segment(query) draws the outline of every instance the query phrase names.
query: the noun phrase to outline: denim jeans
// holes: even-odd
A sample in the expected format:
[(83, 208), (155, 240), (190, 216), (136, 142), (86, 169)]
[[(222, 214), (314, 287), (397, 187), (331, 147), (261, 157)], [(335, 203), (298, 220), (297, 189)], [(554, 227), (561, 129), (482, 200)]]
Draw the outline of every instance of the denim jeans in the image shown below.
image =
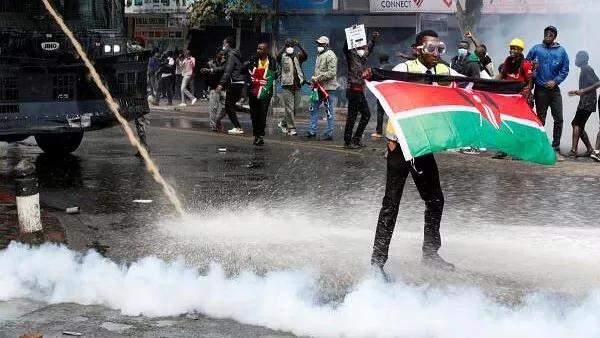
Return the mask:
[(317, 102), (311, 102), (309, 108), (311, 118), (309, 130), (309, 133), (315, 135), (317, 132), (318, 121), (320, 116), (320, 108), (323, 107), (325, 108), (327, 119), (327, 128), (324, 134), (325, 137), (333, 137), (335, 114), (335, 109), (337, 101), (336, 91), (332, 90), (328, 90), (329, 97), (328, 101), (321, 100)]

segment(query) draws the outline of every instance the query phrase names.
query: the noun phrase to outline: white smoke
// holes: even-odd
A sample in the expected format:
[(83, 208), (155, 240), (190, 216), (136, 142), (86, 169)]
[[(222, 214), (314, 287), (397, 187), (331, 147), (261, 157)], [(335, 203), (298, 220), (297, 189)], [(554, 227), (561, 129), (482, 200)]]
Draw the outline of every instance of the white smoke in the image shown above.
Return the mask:
[(592, 292), (585, 300), (569, 303), (539, 294), (528, 297), (521, 305), (511, 306), (502, 305), (484, 295), (476, 289), (454, 288), (437, 288), (396, 283), (387, 284), (375, 277), (367, 277), (353, 287), (340, 303), (320, 303), (317, 276), (307, 271), (287, 271), (271, 272), (261, 276), (247, 272), (228, 278), (221, 267), (213, 265), (205, 275), (179, 261), (169, 262), (149, 257), (127, 265), (120, 265), (93, 252), (82, 255), (61, 246), (46, 244), (36, 249), (14, 243), (0, 253), (0, 301), (25, 298), (52, 303), (70, 302), (101, 305), (119, 310), (126, 315), (166, 316), (196, 311), (214, 318), (231, 318), (243, 323), (259, 325), (300, 335), (363, 337), (429, 337), (450, 338), (481, 337), (498, 338), (513, 337), (544, 338), (573, 337), (583, 338), (600, 337), (600, 292)]

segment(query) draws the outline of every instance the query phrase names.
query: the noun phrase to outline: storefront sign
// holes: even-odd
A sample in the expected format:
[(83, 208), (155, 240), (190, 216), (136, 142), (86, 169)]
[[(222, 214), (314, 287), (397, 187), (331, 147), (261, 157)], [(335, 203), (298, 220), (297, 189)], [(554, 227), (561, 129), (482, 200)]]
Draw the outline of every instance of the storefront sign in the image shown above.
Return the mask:
[(411, 13), (426, 12), (429, 13), (452, 13), (456, 12), (456, 0), (370, 0), (370, 12)]
[[(333, 7), (333, 0), (279, 0), (280, 10), (284, 11), (295, 10), (331, 10)], [(261, 0), (262, 4), (271, 8), (273, 4), (273, 0)]]
[(123, 0), (125, 3), (125, 14), (141, 14), (152, 13), (156, 14), (161, 13), (186, 13), (193, 0)]
[(580, 12), (583, 8), (584, 0), (572, 0), (568, 1), (562, 0), (484, 0), (482, 11), (485, 14), (502, 14), (525, 13), (545, 14), (558, 13), (575, 13)]

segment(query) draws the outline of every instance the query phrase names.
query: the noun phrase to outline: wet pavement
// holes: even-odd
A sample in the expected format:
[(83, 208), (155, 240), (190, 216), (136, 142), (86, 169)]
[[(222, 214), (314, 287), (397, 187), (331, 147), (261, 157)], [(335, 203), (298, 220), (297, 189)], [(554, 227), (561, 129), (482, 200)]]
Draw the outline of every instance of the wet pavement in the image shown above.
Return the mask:
[[(211, 262), (220, 262), (230, 275), (249, 269), (260, 274), (274, 270), (311, 267), (318, 270), (323, 301), (340, 300), (367, 271), (374, 231), (385, 182), (384, 143), (372, 141), (360, 151), (342, 149), (340, 123), (334, 141), (313, 141), (281, 135), (271, 120), (265, 147), (252, 147), (250, 135), (239, 137), (209, 132), (205, 113), (160, 110), (150, 114), (149, 150), (166, 179), (173, 184), (185, 203), (189, 215), (179, 219), (117, 127), (87, 134), (80, 148), (73, 155), (58, 159), (43, 155), (32, 140), (0, 147), (0, 191), (12, 190), (10, 170), (21, 158), (29, 158), (37, 165), (42, 205), (53, 210), (67, 231), (69, 246), (75, 249), (102, 248), (111, 260), (128, 263), (151, 254), (170, 261), (181, 256), (187, 264), (205, 270)], [(458, 266), (458, 272), (439, 272), (420, 266), (423, 204), (410, 179), (407, 183), (387, 268), (397, 279), (418, 284), (477, 287), (503, 303), (518, 303), (525, 292), (542, 291), (576, 297), (586, 294), (600, 283), (599, 212), (600, 166), (586, 158), (545, 167), (512, 160), (492, 160), (489, 154), (474, 156), (446, 152), (437, 156), (446, 203), (442, 227), (442, 255)], [(202, 316), (158, 318), (129, 317), (103, 307), (69, 304), (47, 305), (25, 300), (0, 303), (0, 337), (35, 330), (58, 336), (62, 330), (79, 331), (98, 336), (134, 335), (139, 336), (207, 336), (286, 336), (281, 332)], [(78, 205), (81, 214), (67, 215), (59, 210)], [(138, 203), (133, 200), (151, 200), (151, 203)], [(243, 116), (247, 132), (249, 118)]]

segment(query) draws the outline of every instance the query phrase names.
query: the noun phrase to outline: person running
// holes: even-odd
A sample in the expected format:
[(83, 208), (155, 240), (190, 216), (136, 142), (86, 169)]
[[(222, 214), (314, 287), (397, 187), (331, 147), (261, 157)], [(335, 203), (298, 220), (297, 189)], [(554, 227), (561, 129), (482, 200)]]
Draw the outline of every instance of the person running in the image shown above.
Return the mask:
[(573, 90), (568, 92), (569, 96), (579, 96), (580, 100), (573, 120), (571, 124), (573, 128), (572, 142), (572, 146), (568, 157), (578, 158), (578, 149), (579, 139), (583, 142), (587, 149), (587, 155), (596, 161), (600, 161), (600, 158), (591, 144), (585, 129), (585, 125), (592, 113), (596, 110), (597, 102), (597, 96), (596, 91), (598, 83), (600, 80), (589, 63), (589, 54), (585, 51), (580, 51), (576, 54), (575, 61), (575, 65), (581, 69), (579, 80), (579, 90)]
[[(534, 67), (533, 63), (524, 57), (523, 52), (525, 48), (525, 44), (523, 40), (515, 37), (509, 44), (509, 55), (499, 67), (499, 73), (495, 78), (499, 80), (507, 80), (520, 82), (522, 85), (521, 94), (532, 107), (532, 97), (531, 93), (533, 86), (533, 79)], [(506, 153), (499, 151), (492, 157), (498, 159), (502, 159), (506, 157)]]
[(275, 59), (269, 55), (269, 45), (265, 42), (260, 42), (257, 47), (256, 56), (250, 60), (247, 67), (251, 76), (251, 81), (249, 93), (249, 104), (253, 130), (254, 140), (253, 144), (257, 146), (263, 146), (265, 133), (267, 115), (273, 94), (275, 74), (277, 70), (277, 64)]
[[(297, 111), (300, 106), (301, 94), (301, 90), (305, 80), (302, 64), (307, 60), (307, 54), (303, 47), (299, 44), (297, 40), (287, 39), (283, 48), (278, 52), (277, 60), (281, 69), (281, 77), (280, 79), (283, 90), (282, 95), (283, 104), (285, 109), (285, 117), (277, 124), (282, 132), (291, 136), (297, 135), (295, 123), (295, 116)], [(295, 46), (300, 50), (296, 53)]]
[(559, 86), (566, 78), (569, 73), (569, 59), (566, 51), (556, 40), (558, 32), (555, 26), (549, 26), (544, 29), (544, 36), (543, 43), (534, 46), (527, 55), (527, 59), (536, 63), (535, 78), (535, 89), (534, 94), (536, 113), (541, 122), (545, 125), (547, 112), (548, 108), (550, 108), (554, 122), (552, 147), (555, 149), (558, 161), (565, 160), (560, 153), (560, 144), (563, 127), (563, 108), (561, 92)]
[[(439, 256), (438, 251), (441, 246), (440, 225), (444, 203), (437, 164), (433, 154), (429, 154), (418, 157), (411, 161), (406, 161), (390, 121), (387, 122), (386, 135), (388, 139), (387, 173), (385, 193), (377, 224), (371, 261), (372, 266), (380, 270), (386, 276), (383, 267), (388, 259), (389, 247), (395, 227), (402, 195), (407, 176), (410, 172), (421, 197), (425, 203), (425, 213), (424, 236), (422, 250), (422, 259), (425, 264), (442, 269), (453, 270), (455, 266)], [(425, 30), (416, 35), (415, 44), (416, 59), (405, 62), (394, 67), (395, 71), (415, 73), (447, 75), (459, 76), (459, 74), (439, 61), (441, 56), (445, 51), (445, 47), (434, 30)]]
[(309, 108), (311, 118), (309, 130), (306, 135), (307, 138), (315, 138), (317, 135), (317, 131), (320, 107), (323, 105), (326, 111), (327, 123), (327, 127), (324, 136), (321, 140), (329, 141), (333, 141), (336, 100), (335, 92), (338, 86), (337, 81), (337, 57), (333, 51), (329, 48), (329, 38), (325, 36), (321, 36), (316, 40), (317, 48), (317, 56), (313, 75), (311, 78), (311, 84), (315, 87), (319, 86), (324, 90), (326, 95), (320, 95), (317, 101), (311, 101)]
[[(225, 111), (234, 127), (228, 131), (229, 134), (236, 135), (244, 134), (244, 130), (242, 129), (236, 113), (236, 104), (240, 97), (245, 84), (245, 78), (242, 72), (242, 68), (241, 53), (235, 47), (235, 40), (231, 37), (227, 37), (223, 42), (223, 50), (226, 54), (226, 62), (224, 67), (223, 74), (217, 86), (216, 91), (219, 93), (226, 90), (225, 107)], [(216, 123), (220, 123), (219, 119)]]
[[(197, 99), (193, 94), (193, 87), (195, 68), (195, 59), (191, 54), (190, 50), (184, 50), (183, 58), (180, 62), (181, 73), (182, 77), (181, 86), (181, 102), (180, 106), (186, 106), (185, 99), (186, 101), (186, 97), (191, 101), (190, 104), (193, 105), (196, 103)], [(191, 91), (187, 89), (190, 87)]]
[(201, 73), (206, 74), (206, 79), (209, 90), (209, 125), (212, 131), (217, 132), (224, 132), (225, 130), (221, 122), (222, 118), (226, 115), (224, 108), (225, 102), (225, 92), (216, 90), (224, 72), (225, 58), (225, 53), (221, 50), (216, 54), (214, 59), (209, 60), (206, 68), (201, 69)]
[[(372, 139), (381, 139), (383, 135), (383, 123), (385, 112), (379, 101), (377, 101), (377, 120), (376, 129), (375, 133), (371, 134)], [(384, 54), (379, 57), (380, 64), (379, 62), (379, 68), (386, 70), (392, 70), (394, 66), (393, 64), (389, 62), (389, 55)]]

